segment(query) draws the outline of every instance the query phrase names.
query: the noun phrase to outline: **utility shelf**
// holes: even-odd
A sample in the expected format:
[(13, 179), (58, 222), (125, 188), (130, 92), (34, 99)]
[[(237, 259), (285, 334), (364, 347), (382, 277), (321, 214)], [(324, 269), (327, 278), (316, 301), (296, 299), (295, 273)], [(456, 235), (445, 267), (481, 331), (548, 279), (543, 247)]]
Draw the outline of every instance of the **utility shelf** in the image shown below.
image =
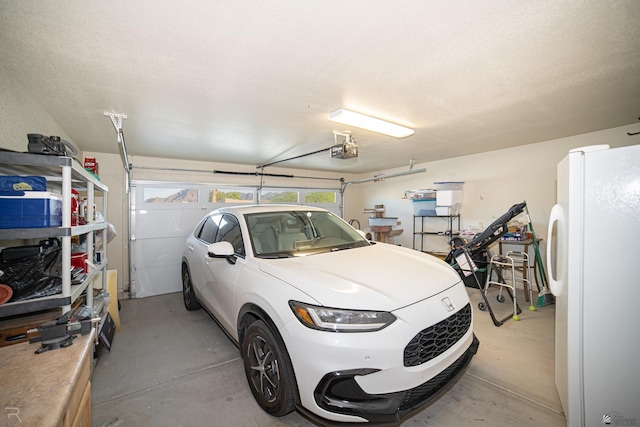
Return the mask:
[[(61, 240), (61, 252), (60, 256), (63, 268), (61, 270), (62, 290), (60, 294), (0, 305), (0, 318), (61, 307), (63, 313), (69, 311), (74, 301), (78, 299), (85, 290), (91, 286), (98, 273), (106, 269), (107, 220), (106, 222), (108, 187), (95, 176), (84, 169), (77, 160), (69, 157), (26, 153), (6, 152), (0, 151), (0, 175), (26, 175), (45, 176), (48, 190), (62, 195), (62, 227), (0, 229), (0, 240), (17, 241), (31, 241), (40, 239), (57, 238)], [(88, 206), (94, 206), (96, 193), (102, 200), (101, 212), (105, 218), (104, 222), (91, 221), (85, 225), (71, 226), (71, 188), (85, 193)], [(71, 285), (71, 240), (73, 236), (82, 237), (85, 241), (87, 257), (95, 266), (80, 285)], [(100, 263), (94, 263), (94, 239), (96, 234), (102, 235), (102, 257)], [(87, 292), (86, 303), (90, 308), (93, 304), (93, 292)], [(102, 275), (102, 288), (105, 289), (105, 275)]]
[[(414, 215), (413, 220), (413, 249), (417, 249), (425, 253), (424, 244), (424, 236), (437, 236), (448, 237), (450, 238), (460, 234), (461, 220), (459, 213), (455, 215), (426, 215), (422, 216), (418, 215)], [(434, 218), (446, 219), (446, 229), (435, 231), (425, 231), (425, 220), (433, 219)], [(419, 229), (415, 224), (419, 221)]]

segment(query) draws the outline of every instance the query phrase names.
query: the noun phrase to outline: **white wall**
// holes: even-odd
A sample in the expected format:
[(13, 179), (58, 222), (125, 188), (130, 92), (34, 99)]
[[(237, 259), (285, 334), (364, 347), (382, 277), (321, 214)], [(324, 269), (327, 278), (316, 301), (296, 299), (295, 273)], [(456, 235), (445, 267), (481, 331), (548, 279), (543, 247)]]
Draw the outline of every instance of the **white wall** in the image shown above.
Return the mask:
[[(362, 208), (368, 208), (378, 204), (385, 205), (385, 215), (399, 218), (402, 223), (403, 233), (393, 239), (396, 244), (412, 247), (412, 232), (413, 210), (410, 200), (402, 200), (405, 190), (431, 188), (436, 181), (465, 181), (461, 215), (463, 228), (480, 225), (487, 226), (514, 204), (526, 200), (537, 237), (546, 237), (549, 213), (556, 200), (556, 164), (573, 148), (597, 144), (608, 144), (613, 147), (640, 144), (640, 138), (628, 136), (627, 132), (638, 131), (636, 124), (611, 129), (507, 149), (420, 164), (416, 164), (413, 169), (427, 168), (426, 173), (394, 178), (376, 183), (357, 184), (346, 190), (346, 199), (350, 200), (357, 193), (358, 203), (346, 203), (345, 218), (356, 218), (366, 225), (368, 215), (362, 213)], [(446, 238), (428, 237), (433, 244), (427, 250), (446, 251)], [(375, 172), (368, 177), (384, 173), (389, 174), (408, 170), (408, 167)], [(524, 216), (516, 218), (526, 221)]]
[(0, 64), (0, 147), (19, 152), (27, 152), (27, 133), (37, 133), (49, 136), (58, 136), (70, 142), (80, 149), (35, 98), (7, 73), (4, 67)]

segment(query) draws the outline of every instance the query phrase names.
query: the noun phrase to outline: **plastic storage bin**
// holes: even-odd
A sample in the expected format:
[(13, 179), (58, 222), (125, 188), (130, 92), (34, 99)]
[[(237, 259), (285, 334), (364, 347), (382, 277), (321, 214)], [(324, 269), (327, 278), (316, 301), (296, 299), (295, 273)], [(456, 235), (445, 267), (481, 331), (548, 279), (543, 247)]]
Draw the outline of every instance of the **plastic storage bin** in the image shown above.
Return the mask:
[(414, 211), (414, 215), (419, 216), (432, 216), (436, 215), (436, 198), (421, 200), (412, 200), (413, 209)]
[(434, 187), (436, 191), (457, 190), (463, 190), (463, 188), (464, 182), (456, 181), (442, 181), (440, 182), (434, 182)]
[(62, 197), (57, 194), (49, 192), (31, 191), (27, 191), (22, 193), (19, 192), (14, 195), (9, 196), (5, 195), (0, 196), (0, 228), (27, 228), (58, 227), (62, 225)]
[(438, 190), (436, 194), (436, 206), (451, 207), (462, 203), (462, 190)]
[(77, 268), (82, 268), (84, 273), (88, 273), (87, 260), (87, 253), (81, 252), (74, 252), (72, 253), (71, 254), (71, 263), (72, 267)]
[(392, 226), (392, 227), (397, 225), (398, 218), (396, 217), (379, 217), (377, 218), (373, 217), (368, 218), (370, 227), (377, 226)]

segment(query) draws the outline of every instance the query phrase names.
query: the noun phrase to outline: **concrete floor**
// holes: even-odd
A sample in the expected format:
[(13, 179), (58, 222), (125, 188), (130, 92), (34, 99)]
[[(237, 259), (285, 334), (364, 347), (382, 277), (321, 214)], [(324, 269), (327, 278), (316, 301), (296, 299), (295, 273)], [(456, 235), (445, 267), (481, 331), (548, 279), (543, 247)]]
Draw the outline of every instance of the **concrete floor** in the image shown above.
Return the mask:
[[(115, 335), (111, 353), (104, 351), (92, 374), (92, 425), (100, 427), (123, 426), (199, 426), (203, 425), (244, 427), (257, 426), (312, 426), (316, 425), (295, 412), (281, 418), (275, 418), (263, 412), (254, 401), (247, 384), (238, 350), (203, 310), (189, 312), (185, 310), (180, 293), (123, 301), (120, 315), (122, 327)], [(444, 396), (402, 424), (406, 427), (433, 425), (442, 426), (482, 425), (489, 426), (565, 426), (566, 422), (554, 383), (554, 305), (531, 312), (524, 307), (519, 321), (507, 320), (502, 327), (494, 327), (488, 312), (477, 310), (477, 303), (482, 299), (479, 290), (468, 288), (475, 310), (474, 329), (480, 341), (479, 351), (466, 373)], [(495, 303), (495, 295), (488, 295), (491, 305), (501, 318), (508, 314), (509, 305)]]

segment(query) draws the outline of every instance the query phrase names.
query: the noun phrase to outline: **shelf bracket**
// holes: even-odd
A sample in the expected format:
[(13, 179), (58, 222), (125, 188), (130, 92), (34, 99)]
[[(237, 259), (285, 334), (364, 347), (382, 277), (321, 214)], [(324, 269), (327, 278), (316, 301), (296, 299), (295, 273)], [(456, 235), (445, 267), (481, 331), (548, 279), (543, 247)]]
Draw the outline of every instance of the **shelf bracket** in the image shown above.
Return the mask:
[(126, 145), (122, 128), (122, 120), (127, 118), (127, 114), (120, 114), (116, 113), (104, 112), (104, 116), (108, 116), (110, 118), (113, 125), (117, 133), (117, 140), (123, 164), (125, 171), (125, 176), (126, 180), (125, 185), (125, 191), (127, 194), (129, 193), (131, 177), (130, 175), (131, 171), (131, 166), (128, 159), (128, 154), (126, 149)]
[(108, 116), (111, 120), (114, 127), (117, 133), (117, 139), (118, 143), (122, 143), (123, 142), (122, 133), (122, 119), (126, 119), (128, 115), (124, 114), (113, 113), (107, 112), (103, 112), (104, 116)]

